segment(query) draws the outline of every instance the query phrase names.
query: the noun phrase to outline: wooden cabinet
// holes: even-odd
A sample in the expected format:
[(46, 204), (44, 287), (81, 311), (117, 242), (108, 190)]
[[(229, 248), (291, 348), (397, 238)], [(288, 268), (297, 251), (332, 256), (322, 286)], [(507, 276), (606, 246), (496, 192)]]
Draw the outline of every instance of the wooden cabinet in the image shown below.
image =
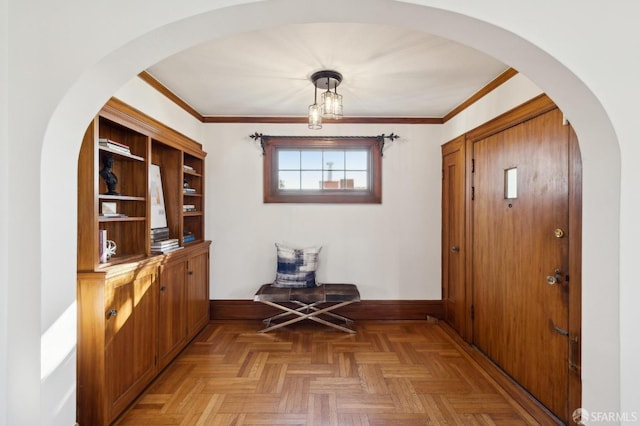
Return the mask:
[(160, 267), (160, 286), (159, 309), (159, 335), (158, 346), (159, 368), (164, 368), (182, 348), (185, 343), (187, 337), (186, 328), (186, 293), (185, 289), (186, 263), (183, 259), (169, 261)]
[[(78, 166), (78, 281), (77, 290), (78, 312), (78, 423), (82, 425), (108, 425), (113, 423), (165, 366), (171, 362), (208, 321), (209, 289), (209, 242), (204, 239), (204, 152), (199, 144), (113, 98), (90, 123), (83, 139)], [(155, 254), (151, 249), (152, 207), (159, 193), (151, 191), (150, 173), (153, 164), (160, 169), (162, 194), (169, 238), (178, 240), (179, 248), (171, 253)], [(105, 260), (100, 249), (105, 235), (116, 244), (115, 254)], [(110, 145), (100, 144), (101, 139), (111, 141)]]
[(187, 262), (187, 275), (186, 286), (187, 308), (187, 337), (189, 340), (195, 336), (209, 320), (209, 286), (204, 286), (200, 284), (203, 282), (209, 282), (209, 249), (200, 249), (195, 251), (189, 258)]
[(156, 375), (157, 305), (157, 274), (158, 264), (156, 258), (147, 261), (130, 263), (99, 272), (79, 273), (78, 300), (78, 362), (77, 366), (78, 380), (78, 406), (80, 411), (79, 424), (103, 425), (112, 422)]
[(164, 368), (204, 326), (209, 321), (209, 266), (209, 252), (207, 243), (191, 247), (183, 252), (171, 255), (169, 260), (160, 265), (159, 284), (159, 314), (158, 321), (159, 327), (158, 346), (159, 368)]

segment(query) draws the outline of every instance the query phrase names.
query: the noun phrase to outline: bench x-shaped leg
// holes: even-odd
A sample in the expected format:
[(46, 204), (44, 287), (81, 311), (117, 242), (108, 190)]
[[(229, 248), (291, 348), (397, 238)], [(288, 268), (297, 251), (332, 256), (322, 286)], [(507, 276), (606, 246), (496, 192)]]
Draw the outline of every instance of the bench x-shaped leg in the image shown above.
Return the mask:
[[(300, 305), (300, 307), (294, 310), (301, 312), (305, 310), (312, 309), (319, 310), (314, 306), (323, 302), (315, 302), (311, 304), (305, 304), (301, 302), (297, 301), (292, 301), (288, 303), (294, 303)], [(268, 327), (273, 320), (285, 317), (292, 315), (290, 312), (286, 311), (281, 313), (265, 319), (263, 321)], [(276, 304), (277, 308), (282, 310), (282, 305)], [(330, 315), (329, 311), (326, 313)], [(263, 300), (262, 303), (266, 303)]]
[[(308, 305), (304, 304), (301, 302), (294, 302), (303, 305), (297, 309), (293, 309), (286, 306), (268, 301), (260, 301), (263, 303), (281, 310), (286, 311), (278, 315), (272, 317), (268, 319), (269, 324), (272, 319), (286, 316), (293, 313), (296, 317), (290, 320), (270, 326), (258, 332), (262, 333), (270, 331), (307, 319), (314, 321), (339, 330), (349, 333), (356, 333), (356, 331), (330, 322), (318, 317), (320, 314), (327, 314), (334, 317), (347, 320), (346, 318), (329, 312), (352, 303), (354, 301), (346, 301), (320, 309), (314, 306), (316, 303)], [(307, 309), (307, 314), (300, 311)], [(313, 312), (308, 312), (310, 310)]]
[[(321, 309), (315, 306), (327, 302), (315, 302), (311, 304), (306, 304), (302, 302), (294, 300), (288, 303), (293, 303), (299, 305), (300, 307), (294, 310), (301, 312), (307, 310), (319, 311)], [(285, 317), (292, 315), (290, 312), (286, 311), (281, 313), (265, 319), (263, 321), (268, 327), (273, 320)], [(353, 323), (352, 319), (328, 311), (323, 314), (343, 321), (347, 324)], [(282, 307), (278, 304), (278, 308)]]

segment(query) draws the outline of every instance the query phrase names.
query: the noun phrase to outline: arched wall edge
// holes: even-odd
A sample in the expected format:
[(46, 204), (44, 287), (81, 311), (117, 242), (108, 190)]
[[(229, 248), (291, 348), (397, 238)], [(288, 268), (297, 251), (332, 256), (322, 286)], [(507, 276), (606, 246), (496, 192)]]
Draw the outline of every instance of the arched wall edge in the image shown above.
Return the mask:
[[(42, 261), (41, 314), (45, 323), (52, 323), (61, 315), (60, 308), (52, 307), (43, 302), (52, 292), (61, 293), (70, 301), (75, 299), (75, 258), (64, 259), (62, 264), (48, 256), (62, 239), (70, 241), (65, 248), (75, 249), (75, 213), (68, 213), (68, 223), (60, 223), (58, 199), (75, 200), (77, 155), (67, 155), (71, 152), (77, 153), (86, 124), (107, 99), (122, 85), (141, 70), (169, 55), (199, 42), (233, 33), (283, 24), (302, 22), (372, 22), (403, 26), (436, 34), (472, 46), (492, 55), (517, 69), (545, 90), (568, 116), (578, 133), (584, 160), (583, 337), (584, 405), (607, 411), (619, 409), (620, 399), (618, 317), (603, 318), (598, 315), (603, 303), (611, 311), (617, 311), (619, 276), (618, 253), (619, 243), (620, 163), (617, 139), (606, 112), (592, 92), (567, 68), (530, 42), (491, 24), (460, 13), (423, 6), (392, 2), (387, 0), (342, 2), (334, 0), (306, 8), (296, 7), (294, 0), (273, 0), (241, 5), (222, 9), (213, 8), (209, 12), (176, 22), (168, 20), (149, 33), (106, 55), (103, 60), (86, 70), (61, 100), (52, 116), (44, 138), (40, 168), (41, 184), (41, 257)], [(47, 399), (55, 400), (54, 385), (49, 389), (43, 380), (42, 406), (48, 405)], [(603, 243), (612, 250), (603, 265), (599, 248)], [(606, 293), (599, 284), (604, 279), (610, 283)], [(73, 379), (70, 367), (63, 373), (68, 381)], [(56, 182), (44, 178), (53, 174), (57, 176)], [(67, 206), (68, 212), (76, 212), (74, 204)], [(612, 206), (607, 212), (600, 209), (602, 205)], [(606, 349), (602, 349), (602, 342), (611, 343)], [(607, 227), (594, 226), (605, 222)]]

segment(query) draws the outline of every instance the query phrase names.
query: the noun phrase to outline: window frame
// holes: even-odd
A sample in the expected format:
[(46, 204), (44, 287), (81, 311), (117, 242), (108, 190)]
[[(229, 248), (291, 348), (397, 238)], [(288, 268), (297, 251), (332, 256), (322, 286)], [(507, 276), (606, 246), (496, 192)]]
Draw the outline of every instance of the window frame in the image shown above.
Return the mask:
[[(302, 137), (262, 136), (262, 146), (264, 151), (263, 168), (263, 203), (310, 203), (333, 204), (382, 204), (382, 166), (381, 137)], [(301, 150), (313, 149), (324, 150), (341, 150), (358, 149), (367, 150), (369, 154), (369, 162), (370, 184), (368, 190), (323, 189), (313, 190), (281, 190), (279, 187), (277, 154), (280, 149)]]

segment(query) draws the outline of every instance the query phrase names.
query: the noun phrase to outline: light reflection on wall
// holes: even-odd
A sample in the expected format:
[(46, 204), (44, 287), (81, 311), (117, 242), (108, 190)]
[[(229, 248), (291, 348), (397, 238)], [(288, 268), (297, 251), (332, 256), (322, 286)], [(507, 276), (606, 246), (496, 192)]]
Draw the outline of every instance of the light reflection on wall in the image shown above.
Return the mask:
[(69, 331), (77, 329), (77, 304), (75, 300), (41, 336), (41, 381), (46, 380), (65, 360), (75, 349), (77, 341), (77, 333)]

